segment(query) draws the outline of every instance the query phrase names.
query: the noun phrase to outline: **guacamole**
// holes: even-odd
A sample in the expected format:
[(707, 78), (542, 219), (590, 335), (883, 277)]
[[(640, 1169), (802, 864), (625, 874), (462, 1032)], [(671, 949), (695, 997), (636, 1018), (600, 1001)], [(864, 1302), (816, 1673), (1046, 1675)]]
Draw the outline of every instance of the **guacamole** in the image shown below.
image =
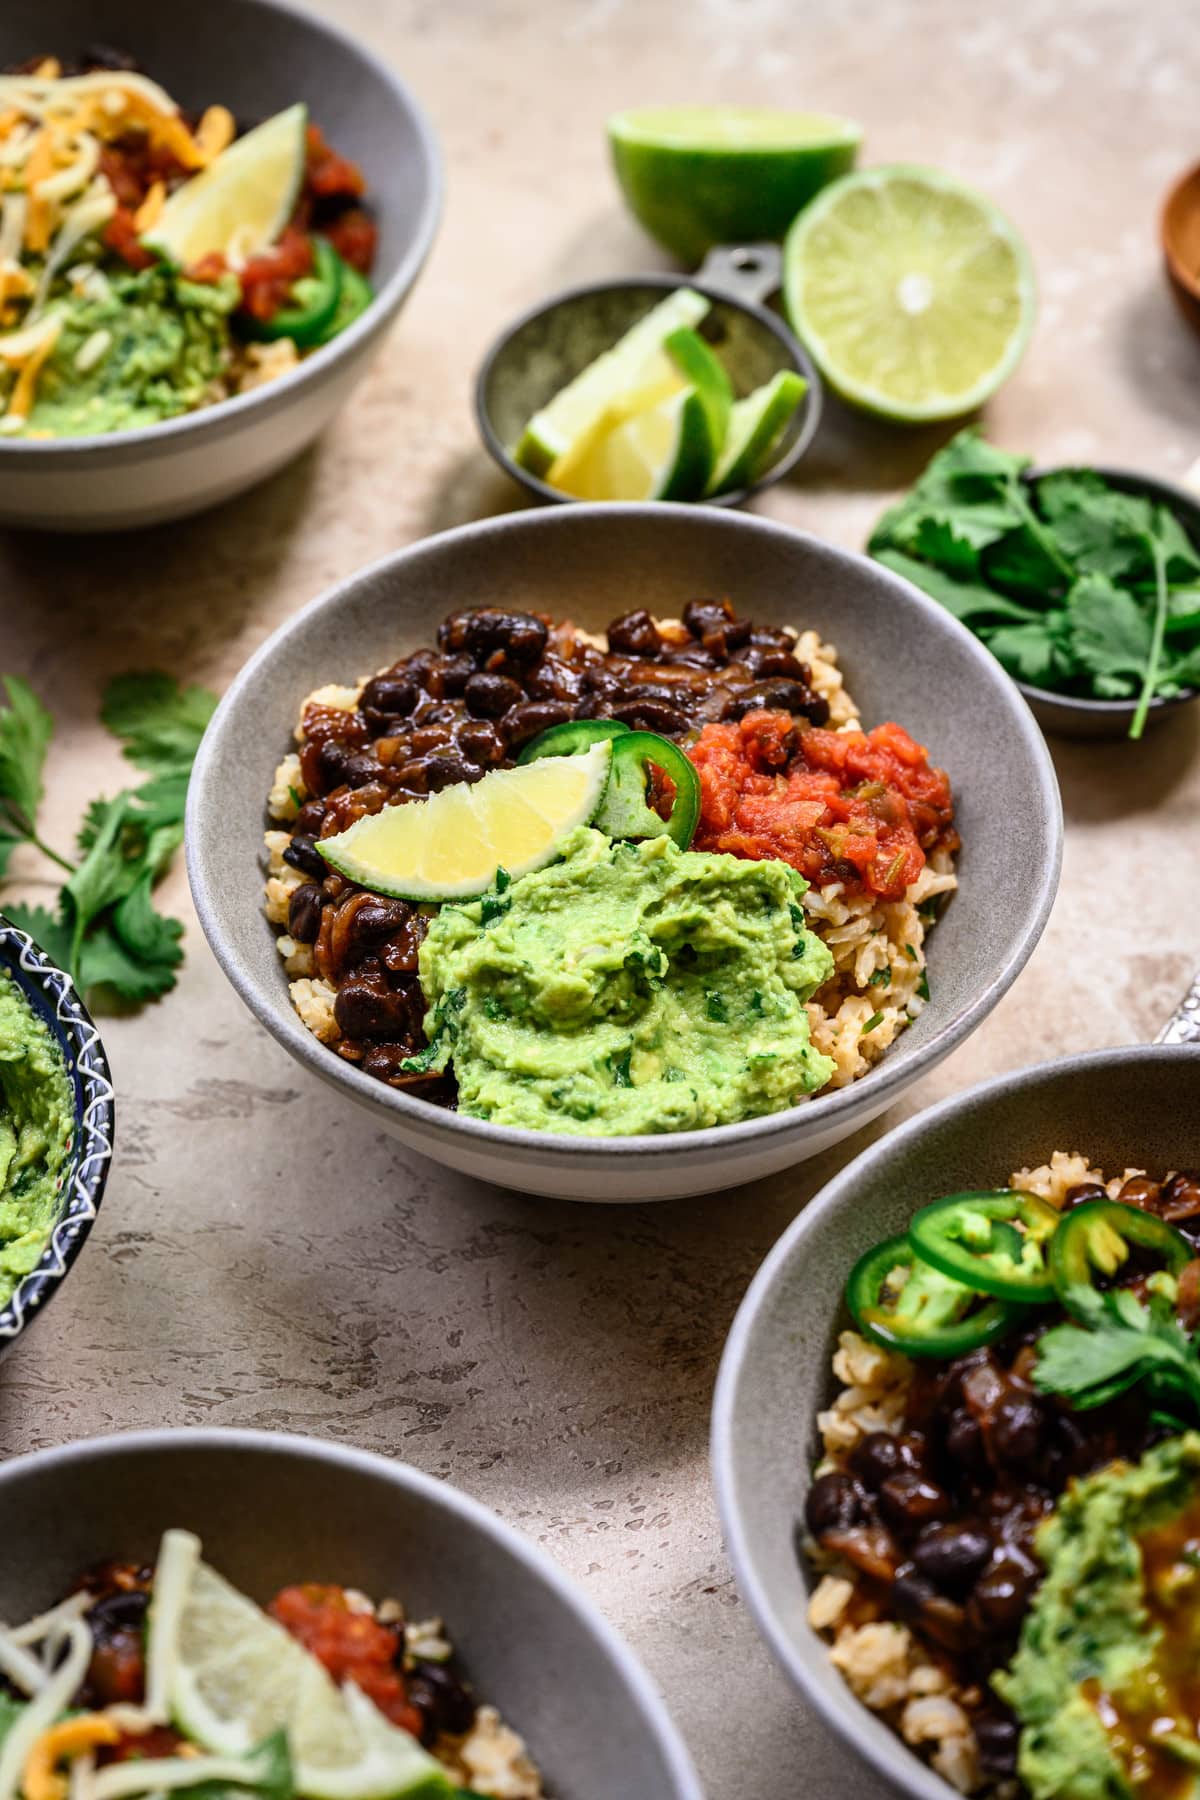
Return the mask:
[(80, 285), (53, 301), (48, 311), (62, 320), (62, 330), (38, 380), (35, 401), (21, 436), (79, 437), (147, 426), (195, 409), (212, 396), (211, 389), (229, 361), (230, 336), (227, 319), (240, 297), (236, 279), (228, 278), (217, 284), (189, 282), (160, 266), (136, 273), (106, 275), (95, 271)]
[(1037, 1550), (1047, 1572), (1023, 1627), (1019, 1649), (1008, 1670), (992, 1678), (996, 1689), (1022, 1722), (1018, 1772), (1035, 1800), (1128, 1800), (1139, 1794), (1185, 1800), (1200, 1794), (1200, 1748), (1196, 1728), (1196, 1670), (1200, 1663), (1200, 1433), (1190, 1432), (1155, 1446), (1136, 1464), (1117, 1462), (1071, 1487), (1037, 1535)]
[(73, 1092), (62, 1055), (49, 1028), (35, 1013), (8, 973), (0, 972), (0, 1305), (9, 1301), (19, 1280), (37, 1264), (58, 1214), (60, 1189), (67, 1168), (74, 1125)]
[(832, 973), (832, 957), (805, 925), (800, 900), (807, 883), (782, 862), (680, 851), (669, 837), (618, 843), (584, 827), (567, 839), (561, 861), (478, 901), (442, 907), (421, 946), (420, 967), (431, 1053), (423, 1066), (440, 1069), (453, 1061), (462, 1112), (510, 1126), (592, 1135), (657, 1133), (728, 1123), (787, 1107), (829, 1081), (834, 1065), (812, 1047), (805, 1001)]

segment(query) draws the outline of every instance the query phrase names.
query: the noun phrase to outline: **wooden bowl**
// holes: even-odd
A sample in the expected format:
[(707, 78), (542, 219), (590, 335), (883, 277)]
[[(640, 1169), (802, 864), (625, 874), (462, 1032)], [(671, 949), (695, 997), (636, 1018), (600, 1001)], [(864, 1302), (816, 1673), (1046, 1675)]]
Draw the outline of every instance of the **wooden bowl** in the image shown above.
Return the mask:
[(1167, 272), (1173, 293), (1182, 313), (1194, 330), (1200, 335), (1200, 164), (1196, 164), (1177, 180), (1166, 197), (1160, 220), (1160, 234)]

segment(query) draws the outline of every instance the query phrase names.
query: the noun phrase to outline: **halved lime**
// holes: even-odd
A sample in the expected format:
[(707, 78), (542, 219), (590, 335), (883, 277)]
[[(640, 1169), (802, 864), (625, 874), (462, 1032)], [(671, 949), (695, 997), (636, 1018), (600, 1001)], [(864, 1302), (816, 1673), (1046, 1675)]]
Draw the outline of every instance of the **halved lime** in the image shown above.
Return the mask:
[(899, 422), (951, 419), (981, 405), (1011, 373), (1026, 346), (1035, 314), (1034, 278), (1029, 253), (1011, 221), (985, 197), (935, 169), (891, 164), (850, 174), (819, 195), (794, 223), (784, 250), (785, 299), (791, 320), (829, 384), (850, 403)]
[(549, 864), (568, 833), (590, 821), (600, 807), (611, 765), (611, 740), (603, 740), (584, 755), (547, 759), (487, 774), (477, 783), (450, 786), (424, 800), (388, 807), (378, 814), (365, 816), (342, 833), (318, 841), (320, 851), (333, 868), (361, 886), (396, 897), (424, 901), (456, 899), (482, 894), (494, 885), (501, 868), (513, 879)]
[(188, 268), (212, 252), (244, 259), (265, 249), (280, 235), (293, 212), (305, 171), (307, 132), (307, 107), (298, 103), (249, 131), (217, 156), (209, 166), (177, 188), (166, 201), (153, 227), (142, 237), (143, 244), (177, 267)]
[(712, 496), (751, 486), (768, 467), (781, 437), (804, 397), (808, 384), (798, 373), (783, 369), (767, 383), (733, 405), (722, 451), (707, 491)]
[(172, 1720), (189, 1739), (217, 1755), (243, 1756), (279, 1729), (287, 1733), (297, 1792), (311, 1800), (450, 1800), (456, 1789), (440, 1764), (427, 1754), (413, 1736), (390, 1723), (360, 1689), (348, 1684), (339, 1690), (321, 1663), (255, 1604), (199, 1559), (199, 1545), (189, 1532), (165, 1533), (157, 1566), (148, 1645), (147, 1694), (163, 1693)]
[(687, 264), (698, 264), (713, 245), (782, 238), (799, 210), (829, 182), (853, 167), (863, 132), (856, 123), (836, 115), (721, 106), (645, 107), (612, 115), (607, 126), (616, 175), (629, 206), (649, 234)]
[(644, 388), (666, 340), (675, 330), (696, 325), (709, 310), (710, 302), (696, 291), (681, 287), (649, 311), (611, 348), (593, 361), (528, 422), (513, 452), (516, 461), (536, 475), (545, 476), (553, 464), (570, 453), (579, 454), (594, 431), (602, 424), (615, 400)]

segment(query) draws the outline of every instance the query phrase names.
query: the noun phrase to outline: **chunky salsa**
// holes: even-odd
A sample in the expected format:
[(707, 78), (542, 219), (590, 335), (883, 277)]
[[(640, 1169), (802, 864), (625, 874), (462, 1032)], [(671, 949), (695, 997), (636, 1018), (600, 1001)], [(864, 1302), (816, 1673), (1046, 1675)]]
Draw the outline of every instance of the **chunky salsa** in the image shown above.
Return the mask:
[(870, 731), (833, 731), (809, 725), (782, 711), (756, 711), (734, 722), (706, 724), (689, 752), (701, 781), (701, 818), (693, 847), (752, 859), (779, 858), (797, 869), (816, 887), (839, 881), (847, 893), (868, 892), (884, 900), (901, 899), (935, 847), (957, 848), (950, 783), (944, 771), (930, 766), (926, 750), (893, 721)]

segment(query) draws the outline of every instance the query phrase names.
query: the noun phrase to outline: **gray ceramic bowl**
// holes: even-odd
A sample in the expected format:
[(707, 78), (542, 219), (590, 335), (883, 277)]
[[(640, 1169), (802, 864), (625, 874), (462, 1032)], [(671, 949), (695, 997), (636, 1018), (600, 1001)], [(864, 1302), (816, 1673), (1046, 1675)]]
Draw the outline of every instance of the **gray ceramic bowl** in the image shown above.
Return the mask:
[(333, 1443), (282, 1434), (236, 1430), (150, 1431), (95, 1439), (7, 1461), (0, 1469), (0, 1540), (22, 1546), (0, 1566), (0, 1616), (13, 1622), (30, 1616), (60, 1596), (80, 1570), (112, 1555), (151, 1560), (166, 1527), (185, 1526), (199, 1533), (209, 1562), (263, 1604), (283, 1585), (310, 1579), (356, 1587), (376, 1598), (399, 1597), (414, 1616), (444, 1616), (466, 1673), (482, 1699), (494, 1701), (527, 1742), (557, 1800), (611, 1800), (624, 1795), (667, 1800), (703, 1800), (688, 1756), (648, 1675), (602, 1616), (544, 1553), (476, 1501), (408, 1465)]
[[(805, 1700), (881, 1775), (916, 1800), (952, 1800), (954, 1791), (851, 1695), (805, 1617), (810, 1582), (797, 1549), (810, 1470), (821, 1452), (815, 1417), (835, 1390), (829, 1363), (838, 1332), (851, 1322), (842, 1302), (843, 1284), (857, 1258), (874, 1244), (903, 1230), (918, 1207), (939, 1195), (1005, 1183), (1013, 1170), (1042, 1163), (1054, 1149), (1081, 1150), (1106, 1170), (1200, 1166), (1200, 1049), (1160, 1045), (1093, 1052), (984, 1083), (926, 1112), (872, 1146), (819, 1193), (778, 1242), (754, 1279), (733, 1324), (722, 1361), (714, 1405), (712, 1456), (718, 1506), (737, 1583), (771, 1649)], [(813, 1793), (852, 1792), (853, 1769), (832, 1758), (828, 1768), (808, 1771)]]
[(0, 967), (15, 983), (23, 998), (51, 1031), (63, 1058), (73, 1093), (74, 1113), (71, 1150), (60, 1191), (58, 1214), (50, 1237), (36, 1266), (22, 1278), (8, 1302), (0, 1308), (0, 1355), (4, 1354), (57, 1293), (86, 1242), (104, 1193), (113, 1155), (114, 1097), (110, 1069), (101, 1039), (69, 976), (56, 967), (30, 936), (0, 913)]
[[(1017, 682), (1036, 718), (1047, 732), (1067, 738), (1126, 739), (1136, 711), (1136, 700), (1098, 700), (1067, 695)], [(1167, 481), (1138, 472), (1103, 466), (1093, 469), (1117, 490), (1161, 504), (1176, 516), (1200, 552), (1200, 500), (1187, 489)], [(1147, 730), (1200, 697), (1200, 690), (1190, 689), (1173, 698), (1156, 698), (1151, 702), (1146, 721)], [(1035, 470), (1035, 476), (1070, 471), (1060, 468)]]
[[(247, 663), (225, 696), (201, 747), (191, 785), (187, 831), (188, 868), (201, 923), (225, 972), (261, 1023), (296, 1057), (414, 1147), (454, 1168), (519, 1189), (582, 1199), (635, 1201), (717, 1190), (801, 1161), (866, 1123), (970, 1034), (1015, 979), (1041, 933), (1055, 893), (1060, 859), (1062, 809), (1044, 741), (1012, 684), (982, 645), (934, 602), (875, 563), (764, 520), (735, 512), (651, 503), (555, 508), (487, 520), (420, 543), (335, 587), (282, 627)], [(720, 1128), (652, 1137), (598, 1140), (514, 1130), (447, 1112), (372, 1080), (315, 1041), (292, 1011), (274, 937), (261, 912), (263, 806), (277, 760), (290, 746), (300, 700), (321, 682), (354, 680), (431, 641), (437, 623), (451, 610), (481, 604), (554, 613), (596, 630), (635, 604), (675, 616), (688, 598), (716, 592), (768, 622), (814, 626), (839, 646), (849, 686), (871, 724), (896, 717), (951, 771), (964, 843), (960, 888), (930, 942), (931, 1005), (861, 1082), (780, 1114)], [(1014, 845), (1012, 820), (1023, 821), (1019, 850)]]
[(380, 231), (374, 301), (357, 323), (286, 376), (214, 407), (151, 427), (91, 439), (38, 442), (0, 440), (0, 524), (67, 530), (101, 530), (146, 525), (187, 515), (227, 499), (276, 471), (319, 435), (362, 378), (418, 275), (437, 226), (441, 192), (440, 158), (431, 129), (407, 87), (382, 61), (335, 27), (281, 0), (204, 0), (202, 27), (191, 7), (131, 0), (8, 0), (0, 10), (0, 68), (45, 51), (74, 55), (98, 39), (129, 52), (187, 108), (222, 101), (241, 119), (256, 120), (303, 99), (335, 145), (363, 166)]

